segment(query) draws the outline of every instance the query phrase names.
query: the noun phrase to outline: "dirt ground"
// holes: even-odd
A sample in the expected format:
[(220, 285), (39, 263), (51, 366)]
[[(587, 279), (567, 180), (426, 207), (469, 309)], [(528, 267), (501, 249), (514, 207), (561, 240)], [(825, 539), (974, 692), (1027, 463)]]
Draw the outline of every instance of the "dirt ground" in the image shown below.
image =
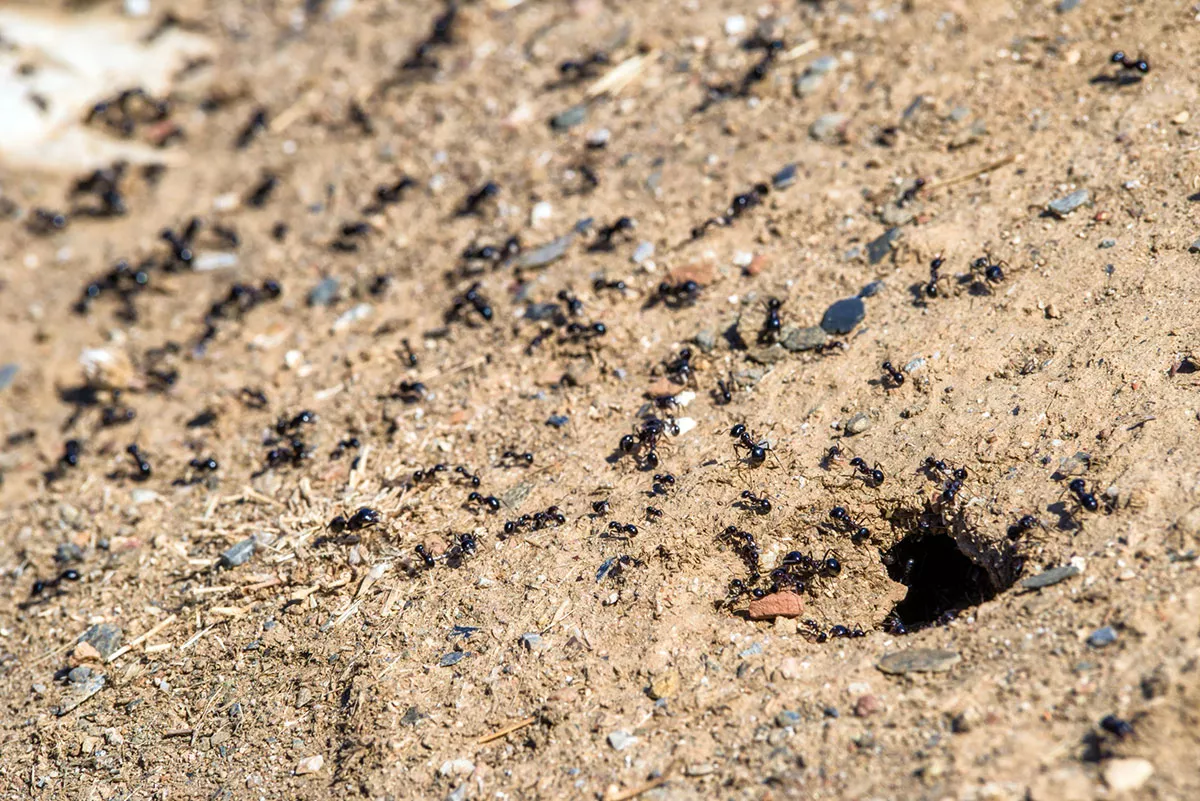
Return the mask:
[[(456, 9), (432, 0), (154, 1), (147, 20), (209, 39), (216, 55), (188, 65), (161, 111), (139, 97), (89, 122), (88, 131), (162, 149), (163, 170), (132, 164), (72, 194), (83, 173), (43, 173), (11, 160), (0, 169), (0, 320), (0, 405), (0, 700), (0, 792), (5, 799), (439, 798), (1186, 799), (1200, 798), (1200, 411), (1197, 294), (1200, 290), (1200, 6), (1181, 2), (777, 2), (465, 0)], [(750, 620), (751, 594), (729, 597), (733, 579), (766, 593), (800, 575), (800, 617)], [(816, 329), (831, 303), (862, 294), (866, 316), (846, 334)], [(1063, 581), (1035, 589), (1021, 582), (1068, 565)], [(1049, 205), (1086, 189), (1077, 209)], [(764, 326), (776, 298), (782, 331)]]

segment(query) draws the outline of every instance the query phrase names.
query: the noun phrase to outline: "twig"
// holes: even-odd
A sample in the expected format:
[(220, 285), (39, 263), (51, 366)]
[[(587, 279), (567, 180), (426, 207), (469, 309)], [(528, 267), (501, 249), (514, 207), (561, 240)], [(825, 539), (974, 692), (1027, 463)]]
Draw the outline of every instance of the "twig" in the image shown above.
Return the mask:
[(944, 180), (924, 188), (924, 192), (928, 193), (945, 187), (967, 181), (979, 176), (993, 171), (1014, 162), (1017, 158), (1017, 154), (1011, 154), (1004, 158), (968, 173)]
[(199, 631), (179, 648), (184, 651), (216, 627), (213, 625)]
[(511, 733), (531, 725), (537, 721), (537, 716), (531, 716), (504, 727), (490, 734), (484, 736), (478, 739), (477, 743), (481, 745), (501, 738)]
[(146, 632), (132, 640), (128, 644), (113, 652), (106, 661), (110, 663), (139, 645), (146, 640), (162, 631), (174, 622), (177, 618), (176, 614), (171, 614)]
[(636, 797), (648, 791), (661, 786), (667, 782), (669, 777), (665, 774), (619, 793), (608, 797), (607, 801), (627, 801)]
[(184, 729), (173, 729), (165, 731), (162, 735), (163, 738), (185, 737), (186, 736), (190, 737), (193, 733), (194, 729), (190, 728), (186, 728)]

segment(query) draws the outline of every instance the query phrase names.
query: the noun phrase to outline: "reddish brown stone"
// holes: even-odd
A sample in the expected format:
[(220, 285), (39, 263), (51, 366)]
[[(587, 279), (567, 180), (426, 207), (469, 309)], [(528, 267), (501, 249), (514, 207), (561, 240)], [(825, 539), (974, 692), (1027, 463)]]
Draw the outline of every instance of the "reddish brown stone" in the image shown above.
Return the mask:
[(749, 608), (749, 617), (753, 620), (773, 619), (779, 617), (792, 618), (799, 617), (803, 610), (803, 599), (798, 594), (788, 591), (784, 591), (771, 594), (751, 602)]
[(858, 698), (854, 707), (854, 713), (856, 717), (864, 718), (874, 714), (882, 710), (882, 703), (876, 696), (868, 694)]

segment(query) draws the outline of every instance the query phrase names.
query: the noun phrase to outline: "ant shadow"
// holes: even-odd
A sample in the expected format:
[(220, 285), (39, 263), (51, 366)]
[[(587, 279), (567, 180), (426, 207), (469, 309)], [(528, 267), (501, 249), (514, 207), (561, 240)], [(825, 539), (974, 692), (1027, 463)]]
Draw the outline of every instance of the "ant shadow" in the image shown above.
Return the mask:
[(1101, 85), (1108, 84), (1120, 87), (1134, 85), (1142, 82), (1143, 77), (1139, 75), (1127, 74), (1122, 73), (1115, 75), (1102, 74), (1095, 76), (1089, 80), (1089, 84), (1094, 85)]
[(1047, 511), (1059, 517), (1054, 527), (1062, 531), (1072, 531), (1081, 528), (1081, 526), (1073, 511), (1065, 501), (1058, 501), (1047, 506)]

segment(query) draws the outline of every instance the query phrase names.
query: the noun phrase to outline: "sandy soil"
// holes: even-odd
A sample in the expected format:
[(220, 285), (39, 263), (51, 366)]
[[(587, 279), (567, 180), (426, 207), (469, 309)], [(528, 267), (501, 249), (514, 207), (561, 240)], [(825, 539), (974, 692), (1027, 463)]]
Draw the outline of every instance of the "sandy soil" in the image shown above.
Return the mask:
[[(1200, 796), (1198, 324), (1200, 171), (1198, 8), (1188, 3), (825, 3), (465, 1), (441, 38), (430, 33), (447, 6), (432, 1), (209, 2), (152, 3), (217, 52), (178, 83), (165, 114), (138, 97), (88, 127), (162, 148), (165, 171), (130, 166), (116, 178), (123, 215), (100, 192), (71, 193), (81, 174), (44, 174), (14, 160), (0, 170), (0, 365), (16, 364), (0, 385), (0, 531), (1, 792), (4, 798), (459, 798), (1189, 799)], [(788, 551), (802, 552), (799, 618), (749, 619), (750, 597), (728, 598), (749, 570), (731, 525), (753, 538), (763, 595)], [(815, 330), (831, 303), (863, 293), (866, 317), (844, 336)], [(661, 417), (655, 464), (619, 447)], [(515, 235), (525, 250), (492, 263), (460, 255)], [(532, 266), (534, 248), (570, 235), (588, 217), (553, 263)], [(1073, 575), (1039, 590), (1021, 582), (1068, 565)], [(729, 434), (738, 423), (766, 450), (759, 459)], [(762, 333), (771, 298), (780, 300), (781, 333)], [(748, 191), (745, 210), (692, 235)], [(1063, 214), (1048, 205), (1081, 189), (1087, 202)], [(500, 189), (463, 215), (465, 200), (490, 181)], [(769, 498), (769, 513), (744, 508), (745, 491)], [(933, 671), (886, 672), (920, 657)], [(932, 297), (930, 261), (944, 258)], [(794, 184), (770, 185), (792, 163)], [(687, 369), (667, 372), (688, 347)]]

